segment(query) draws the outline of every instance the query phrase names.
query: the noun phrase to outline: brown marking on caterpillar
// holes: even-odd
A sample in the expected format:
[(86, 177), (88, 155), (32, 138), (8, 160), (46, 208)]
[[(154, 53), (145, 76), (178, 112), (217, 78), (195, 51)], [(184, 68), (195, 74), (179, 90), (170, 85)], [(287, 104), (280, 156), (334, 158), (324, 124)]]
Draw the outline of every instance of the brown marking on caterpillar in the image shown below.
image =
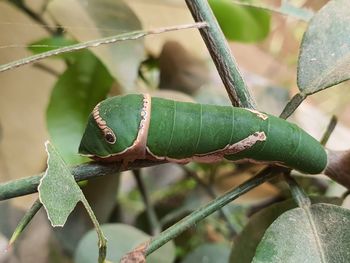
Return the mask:
[(114, 144), (116, 141), (116, 136), (112, 130), (107, 126), (106, 121), (103, 120), (99, 113), (99, 107), (100, 103), (98, 103), (94, 108), (92, 114), (98, 126), (102, 132), (106, 140), (109, 144)]
[[(139, 125), (138, 133), (136, 138), (132, 145), (128, 147), (121, 152), (102, 157), (96, 156), (91, 157), (96, 160), (108, 162), (114, 162), (119, 160), (123, 160), (123, 166), (126, 167), (128, 163), (133, 161), (137, 159), (147, 159), (146, 153), (146, 149), (148, 133), (149, 128), (150, 124), (151, 114), (151, 96), (148, 94), (143, 94), (143, 101), (142, 108), (140, 112), (141, 118)], [(105, 125), (99, 120), (101, 126)]]
[(245, 108), (247, 110), (253, 113), (258, 117), (264, 120), (268, 119), (268, 115), (267, 115), (263, 113), (253, 109)]
[(184, 164), (192, 161), (204, 163), (211, 163), (220, 161), (224, 159), (225, 155), (231, 155), (242, 151), (250, 148), (254, 145), (259, 141), (266, 141), (266, 134), (262, 131), (260, 132), (256, 132), (252, 134), (238, 142), (231, 144), (226, 145), (224, 148), (210, 152), (202, 154), (196, 154), (191, 157), (181, 159), (177, 159), (168, 157), (164, 157), (158, 156), (152, 153), (148, 147), (147, 148), (148, 155), (148, 159), (155, 160), (165, 160), (170, 162), (174, 162)]

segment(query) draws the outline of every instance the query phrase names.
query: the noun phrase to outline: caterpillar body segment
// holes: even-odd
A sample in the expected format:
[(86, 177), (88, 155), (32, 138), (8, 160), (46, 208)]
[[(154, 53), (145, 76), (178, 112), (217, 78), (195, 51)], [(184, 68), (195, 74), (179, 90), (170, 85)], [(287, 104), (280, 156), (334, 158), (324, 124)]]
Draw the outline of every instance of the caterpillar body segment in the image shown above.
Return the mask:
[(113, 97), (105, 100), (98, 104), (89, 118), (88, 123), (79, 148), (80, 153), (102, 161), (111, 161), (122, 160), (126, 163), (137, 159), (165, 160), (174, 162), (185, 163), (190, 161), (207, 162), (214, 162), (224, 159), (235, 161), (246, 159), (259, 162), (274, 162), (308, 173), (320, 173), (327, 165), (327, 154), (320, 143), (297, 126), (279, 118), (249, 109), (181, 102), (139, 94)]

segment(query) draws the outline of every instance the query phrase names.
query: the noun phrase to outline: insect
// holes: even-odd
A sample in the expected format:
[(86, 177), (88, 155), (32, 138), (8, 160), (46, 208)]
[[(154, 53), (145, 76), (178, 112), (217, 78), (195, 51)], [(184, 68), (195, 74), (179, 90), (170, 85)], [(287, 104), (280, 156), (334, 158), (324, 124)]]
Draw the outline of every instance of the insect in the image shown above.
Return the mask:
[(225, 159), (231, 161), (246, 160), (256, 162), (273, 163), (293, 168), (302, 172), (314, 174), (322, 172), (327, 165), (327, 155), (322, 145), (299, 127), (280, 118), (249, 109), (182, 102), (153, 97), (147, 94), (133, 94), (129, 95), (112, 97), (98, 103), (89, 117), (88, 123), (79, 148), (79, 153), (100, 161), (122, 161), (126, 164), (137, 159), (145, 159), (184, 163), (192, 161), (210, 163)]

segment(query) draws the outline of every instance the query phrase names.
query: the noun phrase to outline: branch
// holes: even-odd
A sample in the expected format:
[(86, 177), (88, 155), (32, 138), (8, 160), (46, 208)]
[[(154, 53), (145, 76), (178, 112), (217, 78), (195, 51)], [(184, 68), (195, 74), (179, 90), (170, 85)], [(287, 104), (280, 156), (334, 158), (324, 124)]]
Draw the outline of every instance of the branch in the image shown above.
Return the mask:
[[(71, 168), (71, 171), (74, 176), (76, 181), (81, 181), (103, 176), (115, 174), (116, 172), (120, 172), (128, 170), (136, 169), (160, 164), (163, 162), (155, 161), (140, 160), (134, 162), (127, 167), (123, 167), (122, 163), (103, 163), (91, 162), (75, 166)], [(37, 192), (37, 188), (44, 173), (34, 176), (24, 178), (8, 182), (0, 185), (0, 201), (20, 196), (31, 194)]]
[(51, 29), (40, 15), (36, 13), (32, 10), (22, 1), (20, 1), (10, 0), (9, 2), (14, 5), (28, 15), (31, 19), (35, 21), (39, 24), (51, 35), (55, 35), (57, 32)]
[[(204, 189), (209, 196), (213, 199), (217, 198), (217, 193), (216, 195), (215, 191), (212, 186), (206, 183), (199, 177), (197, 173), (191, 170), (185, 166), (183, 166), (183, 169), (189, 177), (193, 178), (197, 183), (199, 185)], [(229, 210), (225, 207), (223, 207), (218, 211), (226, 222), (228, 228), (231, 233), (231, 236), (235, 236), (238, 232), (235, 225), (231, 222), (230, 218), (230, 214)]]
[(207, 1), (208, 0), (186, 0), (187, 5), (195, 21), (200, 22), (206, 22), (209, 26), (206, 28), (201, 28), (200, 32), (214, 62), (223, 82), (230, 99), (234, 106), (244, 107), (253, 109), (256, 108), (255, 103), (238, 68), (237, 64), (233, 56), (223, 33)]
[(134, 177), (137, 183), (138, 188), (142, 197), (145, 207), (145, 208), (149, 223), (151, 227), (151, 234), (154, 235), (158, 235), (161, 231), (161, 229), (159, 221), (157, 217), (157, 215), (153, 206), (151, 203), (148, 192), (141, 173), (140, 170), (133, 170)]
[(195, 211), (181, 220), (164, 231), (159, 235), (151, 240), (145, 252), (146, 256), (150, 255), (150, 254), (169, 241), (185, 231), (195, 225), (203, 219), (247, 192), (267, 181), (271, 179), (281, 173), (286, 171), (286, 168), (278, 167), (267, 167), (260, 172), (255, 176), (243, 183), (237, 187), (200, 208)]
[(283, 110), (279, 117), (283, 119), (286, 119), (294, 113), (294, 112), (305, 99), (306, 99), (307, 95), (305, 95), (301, 93), (297, 93), (287, 104)]

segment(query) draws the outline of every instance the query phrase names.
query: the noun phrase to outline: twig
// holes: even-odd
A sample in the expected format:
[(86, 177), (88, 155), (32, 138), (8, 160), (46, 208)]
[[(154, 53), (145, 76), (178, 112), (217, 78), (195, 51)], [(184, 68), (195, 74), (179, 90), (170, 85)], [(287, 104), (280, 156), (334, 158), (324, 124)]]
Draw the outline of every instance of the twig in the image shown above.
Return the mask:
[(10, 247), (16, 240), (26, 227), (35, 215), (40, 209), (42, 206), (42, 204), (38, 198), (33, 204), (31, 208), (26, 212), (24, 216), (18, 224), (11, 237), (9, 242), (8, 247)]
[(151, 203), (149, 199), (149, 195), (139, 170), (133, 170), (134, 176), (135, 178), (144, 203), (148, 219), (151, 226), (151, 229), (152, 235), (157, 235), (159, 234), (161, 230), (159, 221), (155, 212), (154, 208)]
[[(212, 187), (199, 178), (198, 174), (184, 166), (181, 168), (183, 168), (187, 175), (194, 179), (207, 193), (210, 197), (214, 199), (217, 198), (217, 195)], [(230, 231), (232, 236), (235, 236), (237, 233), (238, 232), (236, 228), (230, 219), (230, 214), (226, 207), (221, 207), (223, 208), (219, 209), (219, 212), (226, 222), (228, 227)]]
[(304, 191), (298, 184), (295, 180), (290, 174), (290, 171), (289, 171), (284, 174), (284, 176), (285, 180), (289, 186), (291, 191), (292, 196), (295, 201), (299, 207), (305, 209), (311, 206), (311, 201)]
[(47, 26), (47, 24), (40, 15), (36, 13), (27, 6), (25, 4), (23, 1), (14, 0), (12, 1), (8, 1), (23, 11), (32, 19), (41, 25), (42, 25), (45, 30), (51, 35), (55, 35), (56, 33), (57, 32), (51, 29), (51, 28)]
[(81, 197), (81, 201), (83, 204), (89, 215), (89, 216), (93, 223), (95, 229), (97, 233), (98, 239), (98, 246), (99, 250), (98, 263), (104, 263), (107, 253), (107, 240), (103, 233), (98, 221), (92, 209), (84, 195), (82, 193)]
[(61, 76), (60, 75), (60, 73), (54, 69), (49, 66), (46, 65), (42, 63), (39, 62), (33, 65), (33, 66), (38, 68), (39, 69), (43, 70), (45, 72), (50, 74), (55, 77)]
[(48, 57), (64, 53), (74, 52), (75, 51), (91, 47), (97, 47), (101, 45), (110, 44), (122, 41), (131, 40), (135, 40), (151, 34), (158, 34), (177, 30), (193, 28), (202, 28), (208, 25), (204, 22), (199, 23), (195, 23), (154, 29), (146, 31), (135, 31), (126, 33), (104, 38), (97, 39), (77, 44), (67, 46), (38, 54), (22, 59), (5, 64), (0, 66), (0, 72), (6, 71), (20, 66), (39, 61)]
[[(74, 176), (76, 181), (81, 181), (90, 179), (102, 176), (110, 175), (123, 171), (158, 165), (165, 162), (154, 161), (140, 160), (132, 163), (126, 168), (120, 162), (116, 163), (103, 163), (91, 162), (79, 165), (72, 167), (71, 171)], [(43, 173), (42, 174), (11, 181), (0, 185), (0, 201), (20, 196), (31, 194), (37, 192), (37, 188)]]
[(271, 179), (281, 173), (285, 171), (285, 168), (278, 167), (276, 168), (268, 167), (260, 172), (255, 176), (234, 189), (221, 196), (195, 211), (181, 220), (164, 231), (159, 235), (151, 240), (146, 252), (147, 257), (149, 255), (160, 247), (186, 230), (194, 226), (200, 221), (245, 193), (267, 181)]
[(306, 98), (307, 96), (301, 93), (298, 93), (289, 101), (283, 110), (279, 117), (283, 119), (287, 119), (298, 107)]
[(333, 115), (329, 123), (325, 132), (324, 133), (320, 142), (322, 145), (326, 145), (326, 144), (328, 141), (337, 124), (337, 117), (334, 115)]
[(209, 51), (219, 73), (223, 82), (230, 99), (233, 105), (236, 106), (250, 108), (255, 108), (255, 103), (238, 68), (237, 64), (232, 54), (222, 31), (207, 1), (208, 0), (186, 0), (187, 5), (193, 16), (196, 22), (202, 22), (204, 21), (208, 23), (208, 27), (199, 29), (205, 43)]

